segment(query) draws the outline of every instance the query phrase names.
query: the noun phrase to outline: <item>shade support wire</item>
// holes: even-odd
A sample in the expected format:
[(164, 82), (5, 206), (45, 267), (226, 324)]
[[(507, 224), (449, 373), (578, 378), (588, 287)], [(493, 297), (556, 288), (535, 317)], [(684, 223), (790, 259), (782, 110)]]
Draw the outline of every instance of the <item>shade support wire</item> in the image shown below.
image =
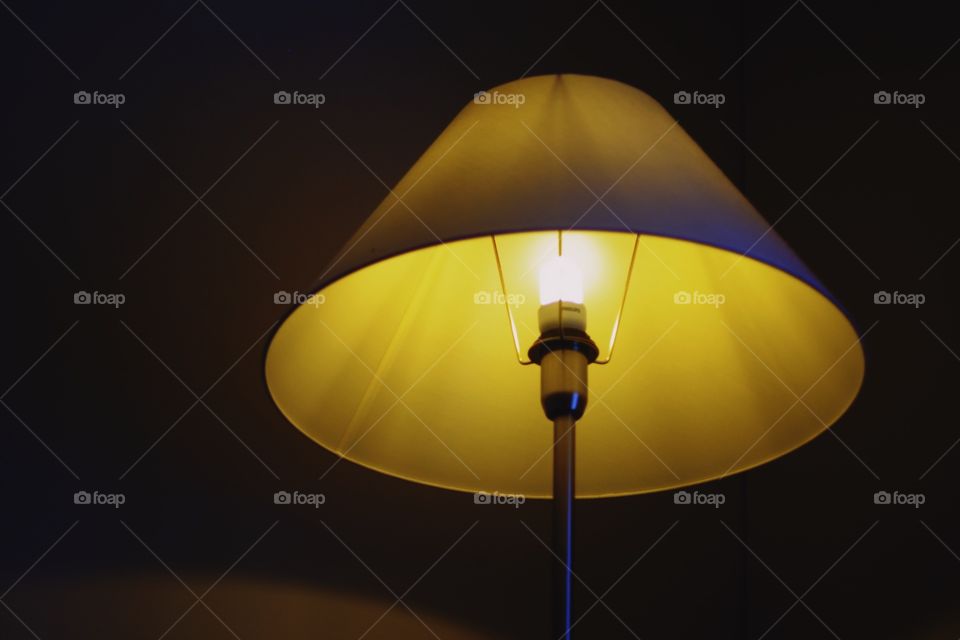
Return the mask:
[(501, 260), (495, 235), (491, 235), (493, 250), (502, 291), (504, 298), (504, 304), (506, 311), (514, 344), (518, 362), (522, 365), (529, 365), (533, 362), (522, 355), (518, 333), (509, 301), (509, 296), (505, 281)]

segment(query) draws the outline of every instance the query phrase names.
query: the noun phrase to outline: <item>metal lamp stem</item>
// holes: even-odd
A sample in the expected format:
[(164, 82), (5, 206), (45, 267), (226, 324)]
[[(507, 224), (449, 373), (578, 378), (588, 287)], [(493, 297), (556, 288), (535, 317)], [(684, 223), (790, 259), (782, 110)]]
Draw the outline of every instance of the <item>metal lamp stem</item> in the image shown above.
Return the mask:
[(563, 415), (554, 420), (553, 477), (552, 551), (554, 556), (553, 579), (553, 593), (554, 639), (559, 640), (570, 640), (572, 617), (574, 502), (575, 458), (575, 421), (572, 415)]

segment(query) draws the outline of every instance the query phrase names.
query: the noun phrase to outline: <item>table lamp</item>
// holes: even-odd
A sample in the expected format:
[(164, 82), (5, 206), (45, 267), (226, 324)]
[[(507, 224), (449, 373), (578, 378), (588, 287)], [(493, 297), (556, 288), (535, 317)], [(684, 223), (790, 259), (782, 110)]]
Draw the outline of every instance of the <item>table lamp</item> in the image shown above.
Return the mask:
[(719, 478), (763, 464), (804, 444), (834, 423), (856, 397), (864, 372), (864, 356), (855, 330), (829, 292), (668, 113), (646, 93), (616, 81), (583, 75), (551, 75), (521, 79), (475, 95), (411, 168), (321, 275), (310, 297), (293, 309), (272, 338), (264, 366), (271, 397), (288, 420), (316, 443), (353, 462), (415, 482), (496, 498), (513, 494), (553, 500), (555, 637), (570, 637), (573, 498), (620, 496), (675, 488)]

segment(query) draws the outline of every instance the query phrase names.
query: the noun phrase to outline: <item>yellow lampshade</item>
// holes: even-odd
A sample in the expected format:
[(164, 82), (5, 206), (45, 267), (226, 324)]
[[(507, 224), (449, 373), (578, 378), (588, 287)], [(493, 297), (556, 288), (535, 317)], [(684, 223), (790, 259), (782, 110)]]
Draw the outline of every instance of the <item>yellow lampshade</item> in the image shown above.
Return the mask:
[(274, 335), (265, 360), (269, 392), (284, 415), (314, 441), (343, 457), (388, 474), (452, 489), (550, 496), (552, 429), (538, 402), (540, 377), (536, 366), (525, 366), (527, 350), (537, 337), (544, 267), (560, 275), (545, 287), (560, 298), (581, 294), (588, 332), (600, 348), (599, 364), (590, 367), (588, 408), (578, 425), (576, 493), (580, 497), (633, 494), (693, 484), (748, 469), (795, 449), (833, 424), (854, 400), (863, 378), (864, 360), (856, 331), (825, 289), (671, 116), (645, 93), (614, 81), (582, 75), (529, 77), (478, 95), (432, 144), (319, 279), (316, 296), (294, 310)]

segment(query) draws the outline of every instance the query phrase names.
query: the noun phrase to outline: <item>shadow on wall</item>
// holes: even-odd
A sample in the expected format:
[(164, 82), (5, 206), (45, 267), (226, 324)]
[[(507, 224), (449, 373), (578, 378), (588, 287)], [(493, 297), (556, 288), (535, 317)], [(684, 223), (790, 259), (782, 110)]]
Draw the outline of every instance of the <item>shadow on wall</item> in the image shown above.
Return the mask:
[(466, 627), (416, 606), (415, 615), (391, 598), (375, 599), (305, 585), (280, 583), (234, 576), (211, 588), (218, 576), (183, 576), (186, 583), (198, 596), (211, 589), (201, 603), (168, 572), (125, 576), (103, 576), (90, 579), (52, 580), (20, 585), (7, 603), (29, 630), (11, 615), (0, 616), (0, 636), (7, 638), (31, 638), (33, 633), (43, 638), (155, 638), (212, 640), (222, 638), (299, 640), (322, 638), (332, 640), (437, 638), (448, 640), (487, 640), (495, 637)]

